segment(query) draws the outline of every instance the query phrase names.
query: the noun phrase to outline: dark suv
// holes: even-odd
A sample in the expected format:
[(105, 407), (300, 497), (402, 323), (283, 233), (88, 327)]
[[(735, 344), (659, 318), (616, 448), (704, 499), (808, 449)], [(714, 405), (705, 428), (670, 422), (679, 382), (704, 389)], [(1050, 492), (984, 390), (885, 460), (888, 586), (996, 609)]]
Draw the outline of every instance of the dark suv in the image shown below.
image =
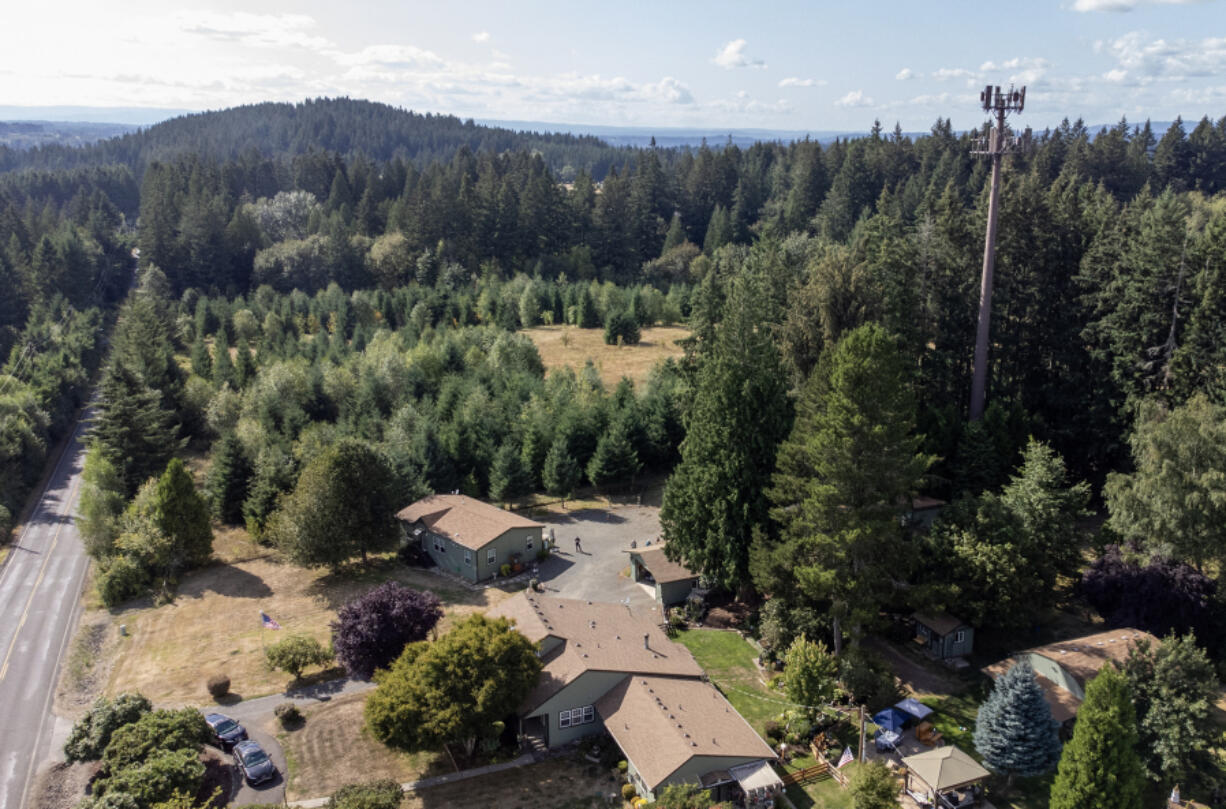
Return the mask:
[(249, 784), (256, 785), (272, 779), (277, 773), (275, 766), (267, 754), (257, 742), (249, 740), (237, 743), (234, 747), (234, 756), (237, 764)]
[(205, 715), (205, 719), (219, 745), (224, 749), (228, 749), (240, 741), (247, 739), (247, 734), (243, 726), (231, 718), (221, 714), (211, 713)]

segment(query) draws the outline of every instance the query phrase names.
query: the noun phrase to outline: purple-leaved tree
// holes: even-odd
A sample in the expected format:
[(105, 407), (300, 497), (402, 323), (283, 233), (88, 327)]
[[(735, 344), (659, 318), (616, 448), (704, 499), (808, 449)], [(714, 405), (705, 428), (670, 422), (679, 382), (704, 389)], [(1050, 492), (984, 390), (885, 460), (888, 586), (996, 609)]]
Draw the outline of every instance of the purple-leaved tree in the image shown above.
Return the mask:
[(432, 593), (414, 590), (393, 582), (387, 582), (344, 605), (338, 612), (338, 619), (332, 623), (333, 645), (337, 659), (354, 678), (370, 679), (376, 669), (385, 668), (401, 654), (407, 644), (425, 639), (443, 615), (439, 599)]

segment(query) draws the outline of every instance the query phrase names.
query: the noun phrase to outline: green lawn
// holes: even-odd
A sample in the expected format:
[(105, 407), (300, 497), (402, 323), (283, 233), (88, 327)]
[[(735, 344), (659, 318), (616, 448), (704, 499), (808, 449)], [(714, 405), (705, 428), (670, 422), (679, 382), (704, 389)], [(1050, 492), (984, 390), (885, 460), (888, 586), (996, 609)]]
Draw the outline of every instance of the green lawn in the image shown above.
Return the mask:
[[(853, 804), (850, 792), (842, 787), (832, 777), (827, 779), (802, 785), (790, 785), (785, 792), (797, 809), (852, 809)], [(788, 772), (799, 770), (811, 766), (815, 763), (811, 756), (799, 756), (782, 766)], [(845, 767), (843, 772), (850, 776), (857, 765), (853, 762)]]
[(679, 633), (677, 640), (688, 648), (699, 663), (737, 711), (749, 722), (760, 735), (764, 735), (764, 726), (767, 721), (774, 719), (787, 707), (780, 695), (761, 683), (755, 661), (757, 653), (753, 646), (735, 632), (722, 630), (691, 629)]

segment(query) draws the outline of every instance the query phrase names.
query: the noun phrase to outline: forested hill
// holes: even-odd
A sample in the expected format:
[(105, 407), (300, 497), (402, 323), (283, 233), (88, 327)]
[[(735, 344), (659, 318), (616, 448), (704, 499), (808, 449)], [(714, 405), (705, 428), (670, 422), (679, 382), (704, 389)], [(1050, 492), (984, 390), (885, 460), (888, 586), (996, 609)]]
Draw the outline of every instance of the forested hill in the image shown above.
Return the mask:
[(481, 125), (449, 115), (420, 114), (376, 102), (344, 98), (324, 99), (296, 103), (262, 103), (174, 118), (133, 133), (80, 148), (51, 145), (20, 151), (0, 148), (0, 170), (32, 169), (61, 169), (104, 164), (125, 164), (139, 177), (150, 162), (190, 154), (224, 161), (254, 152), (264, 156), (291, 156), (322, 150), (350, 157), (361, 155), (378, 162), (401, 158), (422, 165), (449, 160), (462, 147), (476, 152), (539, 151), (550, 167), (565, 179), (583, 168), (598, 179), (606, 174), (610, 166), (627, 160), (628, 150), (612, 147), (596, 137), (565, 134), (527, 133)]

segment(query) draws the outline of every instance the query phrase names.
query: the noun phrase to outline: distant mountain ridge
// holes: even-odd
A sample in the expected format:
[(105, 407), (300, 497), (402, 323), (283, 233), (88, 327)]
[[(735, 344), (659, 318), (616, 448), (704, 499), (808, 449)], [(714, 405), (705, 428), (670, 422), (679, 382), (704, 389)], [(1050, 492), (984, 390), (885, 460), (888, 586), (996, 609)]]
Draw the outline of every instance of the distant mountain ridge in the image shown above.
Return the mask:
[(27, 149), (49, 144), (56, 144), (78, 147), (125, 134), (136, 129), (135, 125), (97, 122), (76, 122), (33, 120), (0, 121), (0, 144), (15, 149)]

